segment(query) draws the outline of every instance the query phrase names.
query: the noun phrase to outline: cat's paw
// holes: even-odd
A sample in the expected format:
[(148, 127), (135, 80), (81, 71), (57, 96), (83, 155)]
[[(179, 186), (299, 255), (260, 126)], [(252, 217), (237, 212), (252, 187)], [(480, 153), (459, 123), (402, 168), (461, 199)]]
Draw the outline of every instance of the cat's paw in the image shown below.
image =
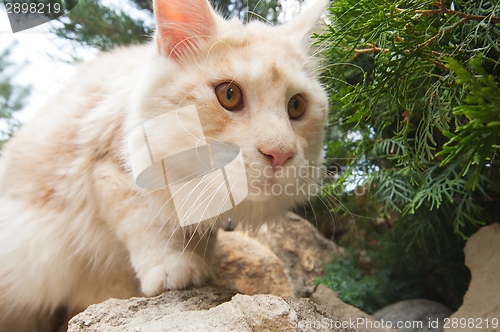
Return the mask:
[(181, 259), (178, 254), (167, 256), (162, 264), (152, 268), (140, 279), (142, 292), (147, 296), (155, 296), (167, 290), (179, 289), (183, 289), (190, 286), (200, 286), (206, 283), (212, 276), (211, 266), (208, 262), (204, 262), (202, 258), (194, 254), (185, 254)]

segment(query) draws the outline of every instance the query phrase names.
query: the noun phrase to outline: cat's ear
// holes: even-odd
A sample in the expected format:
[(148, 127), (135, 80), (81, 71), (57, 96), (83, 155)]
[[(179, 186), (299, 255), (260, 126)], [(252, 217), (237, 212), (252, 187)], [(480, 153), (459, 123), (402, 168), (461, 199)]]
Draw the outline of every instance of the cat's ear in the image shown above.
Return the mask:
[(322, 15), (327, 13), (327, 9), (330, 3), (330, 0), (316, 0), (314, 4), (310, 8), (300, 13), (298, 17), (295, 18), (283, 25), (279, 27), (282, 31), (282, 32), (292, 36), (309, 46), (310, 42), (310, 38), (314, 32), (319, 32), (320, 25), (323, 21), (321, 18)]
[(160, 54), (175, 58), (196, 46), (200, 39), (207, 38), (215, 34), (216, 24), (216, 14), (207, 0), (154, 0), (154, 8), (157, 31), (156, 40)]

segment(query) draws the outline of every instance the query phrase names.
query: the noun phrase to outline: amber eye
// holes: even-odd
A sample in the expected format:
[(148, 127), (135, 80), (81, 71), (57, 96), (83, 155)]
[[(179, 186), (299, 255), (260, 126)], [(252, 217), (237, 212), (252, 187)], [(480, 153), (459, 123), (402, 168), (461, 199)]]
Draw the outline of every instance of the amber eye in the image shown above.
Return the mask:
[(290, 100), (288, 104), (288, 110), (289, 118), (292, 119), (297, 119), (301, 117), (304, 113), (306, 108), (306, 103), (303, 97), (302, 96), (297, 94), (293, 96)]
[(242, 93), (240, 88), (236, 84), (229, 82), (219, 84), (215, 89), (215, 92), (219, 102), (224, 108), (230, 111), (237, 110), (242, 104)]

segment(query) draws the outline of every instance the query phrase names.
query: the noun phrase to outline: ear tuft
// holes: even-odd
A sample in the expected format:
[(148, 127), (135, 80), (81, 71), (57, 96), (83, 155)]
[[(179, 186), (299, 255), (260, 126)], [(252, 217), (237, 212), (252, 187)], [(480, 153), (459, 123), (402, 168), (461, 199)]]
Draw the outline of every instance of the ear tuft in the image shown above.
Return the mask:
[(160, 54), (171, 57), (177, 58), (188, 50), (194, 48), (200, 38), (208, 38), (216, 33), (215, 14), (207, 0), (155, 0), (154, 3), (155, 16), (157, 29), (157, 43)]

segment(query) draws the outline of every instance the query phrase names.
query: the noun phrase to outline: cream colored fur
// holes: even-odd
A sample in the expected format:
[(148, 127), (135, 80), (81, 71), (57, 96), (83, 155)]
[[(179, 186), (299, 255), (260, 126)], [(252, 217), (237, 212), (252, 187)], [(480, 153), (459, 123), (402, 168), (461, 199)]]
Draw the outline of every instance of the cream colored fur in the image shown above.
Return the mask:
[[(269, 170), (269, 162), (259, 150), (271, 147), (278, 150), (293, 149), (296, 155), (285, 163), (285, 168), (319, 164), (327, 109), (327, 96), (315, 77), (316, 63), (311, 50), (309, 37), (326, 5), (326, 1), (322, 0), (291, 23), (275, 28), (256, 21), (245, 25), (237, 20), (225, 21), (209, 9), (213, 25), (208, 36), (196, 37), (192, 44), (158, 41), (147, 45), (116, 49), (80, 66), (77, 76), (41, 111), (36, 119), (22, 127), (1, 151), (0, 166), (0, 331), (41, 331), (47, 328), (41, 320), (61, 305), (74, 312), (111, 297), (152, 296), (169, 289), (203, 285), (211, 276), (210, 264), (217, 226), (210, 221), (180, 229), (170, 217), (173, 207), (166, 192), (161, 190), (152, 192), (137, 187), (131, 175), (126, 144), (128, 133), (145, 121), (173, 109), (192, 104), (196, 105), (203, 120), (211, 123), (205, 134), (217, 140), (236, 143), (242, 148), (249, 180), (253, 179), (256, 187), (265, 185), (264, 176), (257, 177), (259, 171)], [(275, 218), (305, 197), (301, 195), (257, 195), (258, 189), (252, 188), (247, 199), (233, 211), (233, 221), (254, 225)], [(244, 109), (230, 113), (220, 106), (214, 92), (216, 84), (233, 80), (238, 83), (244, 93)], [(298, 92), (307, 100), (307, 111), (299, 120), (289, 120), (287, 113), (287, 101)], [(192, 11), (206, 10), (202, 0), (186, 3), (165, 0), (155, 4), (170, 3)], [(290, 176), (268, 180), (281, 185), (295, 184), (296, 177)], [(160, 33), (168, 33), (169, 23), (157, 15)], [(308, 183), (312, 178), (300, 178), (301, 183)], [(208, 24), (194, 21), (189, 24)]]

